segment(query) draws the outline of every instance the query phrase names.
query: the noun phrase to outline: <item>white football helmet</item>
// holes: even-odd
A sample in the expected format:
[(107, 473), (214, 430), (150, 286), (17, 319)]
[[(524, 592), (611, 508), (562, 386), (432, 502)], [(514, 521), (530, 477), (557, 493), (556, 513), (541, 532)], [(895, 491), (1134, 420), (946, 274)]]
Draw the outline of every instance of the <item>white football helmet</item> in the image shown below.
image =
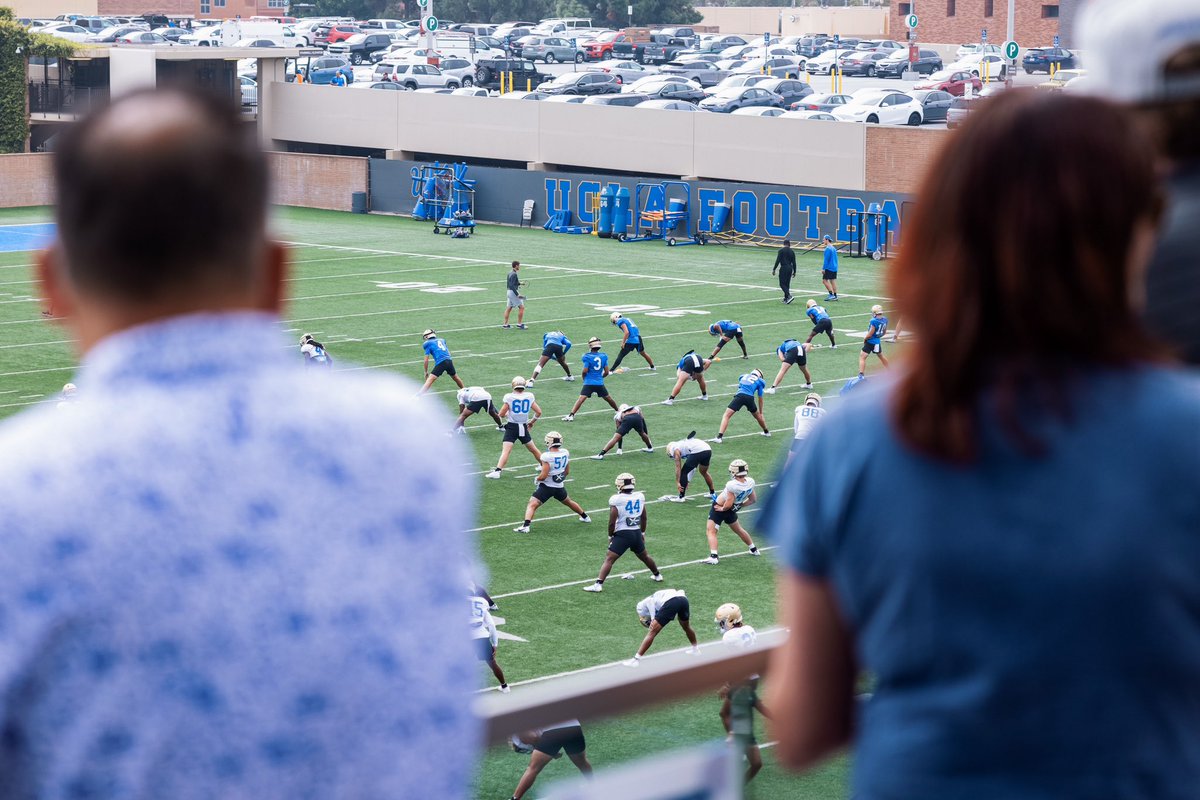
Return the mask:
[(615, 480), (615, 484), (619, 491), (626, 489), (633, 489), (635, 486), (635, 477), (630, 473), (620, 473)]
[(549, 447), (561, 446), (563, 442), (563, 435), (557, 431), (548, 431), (544, 438), (545, 444)]
[(78, 390), (76, 385), (72, 383), (67, 383), (63, 386), (62, 393), (63, 397), (71, 397), (75, 396)]
[(526, 387), (527, 381), (523, 376), (515, 376), (511, 382), (511, 387), (515, 390), (522, 390)]
[(599, 349), (601, 346), (601, 340), (597, 337), (593, 337), (588, 340), (589, 348), (594, 349)]
[(428, 340), (436, 338), (436, 332), (432, 329), (427, 329), (422, 333), (423, 339)]
[(737, 477), (748, 475), (748, 463), (742, 459), (735, 459), (729, 463), (729, 472), (732, 476)]
[(737, 625), (741, 625), (743, 621), (742, 612), (739, 606), (733, 603), (725, 603), (718, 607), (715, 616), (715, 621), (721, 631), (724, 632)]
[(301, 337), (300, 344), (304, 345), (312, 341), (314, 337), (310, 334), (306, 333)]
[(610, 316), (610, 320), (612, 324), (616, 324), (621, 317), (621, 314), (618, 312), (613, 312)]
[(874, 316), (880, 316), (883, 312), (883, 307), (878, 304), (871, 306), (871, 311)]
[(821, 407), (822, 403), (822, 397), (816, 393), (808, 393), (804, 400), (804, 405), (809, 406)]
[(806, 305), (807, 308), (811, 308), (816, 307), (817, 303), (813, 298), (812, 300), (811, 298), (807, 300)]
[(760, 379), (764, 378), (762, 371), (756, 368), (752, 370), (750, 374), (756, 376)]

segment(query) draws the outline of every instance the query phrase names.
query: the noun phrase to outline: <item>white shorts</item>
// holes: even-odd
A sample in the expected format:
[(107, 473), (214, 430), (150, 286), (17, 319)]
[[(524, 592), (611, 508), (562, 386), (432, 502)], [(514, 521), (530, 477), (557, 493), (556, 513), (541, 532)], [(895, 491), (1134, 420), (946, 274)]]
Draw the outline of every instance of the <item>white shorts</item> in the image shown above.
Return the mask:
[(507, 295), (507, 304), (509, 308), (525, 307), (525, 299), (522, 297), (512, 290), (508, 290)]

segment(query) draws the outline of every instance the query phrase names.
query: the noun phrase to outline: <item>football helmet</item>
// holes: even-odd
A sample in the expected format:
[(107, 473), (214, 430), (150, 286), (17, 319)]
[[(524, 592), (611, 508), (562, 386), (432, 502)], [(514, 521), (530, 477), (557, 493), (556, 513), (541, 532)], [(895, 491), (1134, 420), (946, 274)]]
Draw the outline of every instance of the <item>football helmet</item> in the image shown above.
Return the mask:
[(871, 311), (874, 316), (880, 316), (883, 312), (883, 307), (878, 304), (871, 306)]
[(739, 606), (734, 603), (725, 603), (718, 607), (715, 616), (715, 621), (721, 631), (724, 632), (737, 625), (741, 625), (743, 621), (742, 612)]
[(563, 435), (557, 431), (548, 431), (544, 438), (545, 443), (548, 447), (561, 446), (563, 442)]
[(597, 337), (591, 337), (588, 342), (590, 349), (599, 349), (601, 345), (601, 340)]
[(717, 324), (713, 324), (709, 326), (709, 331), (711, 335), (715, 336), (719, 334), (720, 332), (719, 326)]
[(822, 403), (822, 397), (816, 393), (808, 393), (804, 400), (804, 405), (809, 406), (821, 407)]
[(635, 477), (630, 473), (625, 472), (618, 475), (615, 480), (615, 484), (619, 491), (627, 488), (631, 489), (635, 487)]
[(426, 329), (422, 335), (424, 340), (428, 340), (436, 338), (436, 332), (432, 329)]
[(757, 376), (760, 380), (764, 378), (762, 371), (756, 368), (751, 371), (751, 373), (749, 374)]
[(62, 395), (66, 397), (72, 397), (76, 395), (77, 391), (77, 386), (72, 383), (66, 383), (63, 387), (62, 391)]
[(516, 390), (522, 390), (526, 387), (527, 381), (523, 376), (515, 376), (511, 382), (511, 387)]
[(619, 416), (627, 411), (632, 407), (627, 404), (623, 404), (618, 405), (617, 414)]
[(621, 314), (618, 312), (611, 312), (610, 319), (611, 323), (615, 325), (621, 317)]
[(742, 459), (735, 459), (730, 462), (729, 469), (730, 474), (735, 477), (743, 476), (748, 474), (748, 463)]
[(813, 298), (812, 300), (811, 298), (807, 300), (806, 305), (807, 308), (811, 308), (816, 307), (817, 303)]
[(301, 337), (300, 344), (303, 345), (307, 344), (315, 338), (310, 334), (306, 333)]

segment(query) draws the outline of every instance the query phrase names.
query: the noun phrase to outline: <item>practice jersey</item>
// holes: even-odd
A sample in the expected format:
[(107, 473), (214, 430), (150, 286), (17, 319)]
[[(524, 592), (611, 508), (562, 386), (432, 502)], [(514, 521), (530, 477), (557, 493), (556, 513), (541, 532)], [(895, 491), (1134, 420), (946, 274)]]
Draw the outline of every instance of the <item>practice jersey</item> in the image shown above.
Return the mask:
[(740, 376), (738, 386), (737, 394), (742, 394), (752, 396), (756, 395), (762, 398), (765, 388), (765, 381), (752, 373), (748, 373)]
[(640, 331), (630, 318), (620, 317), (615, 324), (626, 331), (628, 335), (627, 344), (636, 344), (640, 343)]
[(666, 450), (669, 457), (674, 458), (676, 454), (683, 458), (699, 453), (711, 451), (711, 447), (708, 443), (701, 439), (695, 437), (668, 443)]
[(528, 391), (510, 392), (503, 397), (503, 404), (507, 404), (509, 409), (506, 418), (506, 422), (521, 424), (525, 424), (529, 422), (531, 408), (534, 402), (534, 394)]
[(790, 350), (801, 350), (801, 345), (796, 339), (787, 339), (777, 349), (778, 354), (786, 356)]
[(825, 413), (825, 409), (818, 406), (806, 405), (802, 405), (795, 408), (794, 423), (794, 439), (802, 439), (808, 436), (813, 426)]
[(469, 633), (472, 640), (476, 639), (489, 638), (493, 647), (498, 643), (498, 637), (495, 623), (490, 613), (488, 601), (481, 597), (469, 596), (470, 612)]
[(642, 412), (639, 406), (632, 406), (623, 412), (619, 412), (614, 415), (614, 421), (620, 421), (623, 417), (636, 414), (641, 416)]
[(754, 628), (744, 624), (740, 626), (731, 628), (723, 633), (722, 640), (724, 645), (733, 648), (745, 648), (753, 645), (756, 641), (756, 632)]
[(566, 335), (560, 331), (552, 331), (543, 335), (543, 348), (555, 345), (561, 345), (565, 354), (571, 348), (572, 344)]
[(435, 365), (451, 359), (451, 354), (447, 347), (445, 340), (441, 338), (426, 340), (423, 344), (423, 349), (426, 355), (434, 358)]
[(332, 360), (323, 348), (312, 342), (309, 342), (301, 346), (301, 352), (310, 363), (319, 364), (331, 364)]
[(702, 371), (703, 365), (703, 359), (695, 353), (691, 352), (684, 356), (677, 364), (677, 369), (681, 370)]
[(569, 462), (569, 452), (563, 448), (544, 451), (540, 457), (541, 462), (549, 465), (549, 472), (546, 479), (540, 483), (551, 488), (561, 488), (564, 484), (567, 469)]
[(584, 385), (604, 385), (604, 373), (608, 363), (608, 356), (602, 352), (590, 352), (582, 356), (581, 360), (584, 366)]
[(492, 397), (488, 391), (482, 387), (475, 386), (462, 388), (457, 393), (457, 400), (460, 405), (464, 405), (475, 402), (484, 402), (491, 401)]
[(715, 335), (733, 336), (733, 335), (741, 332), (741, 326), (736, 322), (729, 320), (719, 320), (710, 327), (710, 334)]
[(829, 320), (830, 317), (825, 307), (819, 305), (807, 309), (806, 313), (815, 325), (823, 320)]
[(609, 506), (617, 509), (618, 516), (613, 529), (617, 532), (628, 530), (641, 531), (641, 518), (645, 508), (646, 502), (644, 493), (635, 491), (628, 493), (617, 493), (610, 497)]
[(880, 344), (881, 337), (886, 333), (888, 324), (888, 319), (883, 316), (872, 318), (869, 323), (867, 343), (874, 345)]
[(726, 495), (732, 496), (734, 499), (732, 510), (736, 511), (741, 509), (744, 503), (748, 501), (755, 488), (755, 480), (747, 476), (743, 482), (733, 479), (727, 482), (721, 495), (718, 496), (718, 502)]
[(686, 596), (684, 591), (673, 589), (665, 589), (659, 591), (637, 603), (637, 610), (639, 617), (647, 617), (652, 618), (656, 617), (660, 609), (670, 600), (677, 597), (682, 597)]
[(830, 272), (838, 272), (838, 255), (836, 247), (829, 243), (824, 249), (823, 254), (823, 269)]

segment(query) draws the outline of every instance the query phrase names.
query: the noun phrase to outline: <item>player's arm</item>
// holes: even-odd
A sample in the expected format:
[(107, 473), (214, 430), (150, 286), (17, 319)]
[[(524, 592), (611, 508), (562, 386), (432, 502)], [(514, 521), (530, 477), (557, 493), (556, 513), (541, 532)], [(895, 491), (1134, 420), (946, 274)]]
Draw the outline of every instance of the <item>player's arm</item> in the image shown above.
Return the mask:
[(629, 329), (627, 325), (621, 325), (621, 329), (623, 332), (622, 346), (623, 348), (628, 341), (629, 335)]
[(531, 405), (532, 410), (537, 414), (530, 420), (529, 425), (530, 427), (539, 420), (543, 413), (542, 410), (535, 400)]
[(643, 534), (647, 531), (648, 518), (648, 508), (644, 505), (642, 513), (640, 520), (640, 529)]
[(720, 718), (727, 735), (732, 733), (731, 724), (731, 701), (729, 696), (728, 687), (721, 689), (723, 701), (719, 713)]
[(717, 507), (719, 511), (727, 511), (732, 507), (735, 497), (728, 492), (723, 490), (718, 496)]
[(681, 480), (682, 457), (679, 451), (676, 451), (674, 458), (675, 473), (677, 485), (678, 486)]
[(610, 506), (610, 511), (607, 530), (610, 537), (612, 537), (615, 533), (615, 525), (619, 514), (618, 509), (614, 506)]
[(757, 395), (760, 414), (765, 413), (765, 401), (764, 388), (761, 384), (757, 389)]
[(488, 629), (490, 642), (493, 649), (497, 647), (498, 643), (498, 634), (496, 626), (492, 617), (490, 614), (485, 612), (485, 623)]
[(744, 509), (756, 503), (757, 499), (756, 490), (752, 490), (749, 496), (742, 504), (742, 508)]
[(779, 362), (785, 362), (785, 352), (781, 349), (777, 349), (777, 354)]
[(425, 375), (428, 375), (429, 370), (428, 366), (430, 357), (427, 353), (424, 358), (423, 365), (423, 370)]
[(761, 715), (767, 719), (773, 719), (771, 714), (756, 694), (754, 699), (753, 708), (758, 711)]
[(544, 481), (548, 478), (550, 471), (550, 463), (546, 461), (543, 461), (538, 475), (535, 480), (539, 482)]
[(510, 405), (505, 401), (499, 411), (499, 415), (503, 418), (510, 412)]

